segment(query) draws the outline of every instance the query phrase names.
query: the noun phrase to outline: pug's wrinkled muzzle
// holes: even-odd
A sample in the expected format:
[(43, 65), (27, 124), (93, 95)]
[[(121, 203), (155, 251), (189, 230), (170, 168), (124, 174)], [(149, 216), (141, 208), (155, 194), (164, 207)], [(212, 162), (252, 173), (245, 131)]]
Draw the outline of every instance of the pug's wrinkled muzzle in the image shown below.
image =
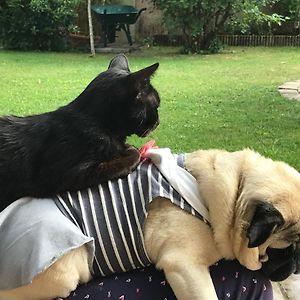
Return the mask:
[(288, 247), (283, 249), (267, 248), (267, 254), (269, 258), (267, 262), (263, 263), (262, 270), (265, 275), (272, 281), (281, 281), (286, 279), (292, 274), (296, 274), (300, 273), (300, 246), (292, 245)]

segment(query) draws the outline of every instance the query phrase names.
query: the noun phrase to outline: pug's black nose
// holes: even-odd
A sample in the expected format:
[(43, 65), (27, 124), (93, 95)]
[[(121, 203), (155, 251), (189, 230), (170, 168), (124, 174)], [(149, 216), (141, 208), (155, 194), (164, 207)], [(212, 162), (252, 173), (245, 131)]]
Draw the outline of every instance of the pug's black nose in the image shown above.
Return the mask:
[(294, 244), (284, 249), (280, 249), (268, 248), (267, 252), (269, 259), (263, 263), (262, 270), (269, 279), (273, 281), (280, 281), (284, 280), (297, 271), (296, 266), (295, 253), (295, 249)]
[(300, 272), (300, 243), (297, 243), (295, 249), (294, 256), (296, 267), (296, 272), (295, 270), (294, 274), (299, 274)]

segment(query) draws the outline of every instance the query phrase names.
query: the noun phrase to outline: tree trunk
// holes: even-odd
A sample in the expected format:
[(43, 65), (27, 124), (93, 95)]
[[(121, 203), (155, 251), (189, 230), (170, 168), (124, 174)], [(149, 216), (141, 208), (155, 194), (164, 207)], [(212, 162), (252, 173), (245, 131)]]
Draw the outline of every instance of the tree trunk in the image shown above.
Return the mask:
[(95, 56), (95, 50), (94, 41), (93, 26), (92, 21), (91, 4), (91, 0), (87, 0), (87, 4), (88, 18), (89, 29), (90, 45), (91, 55), (94, 56)]

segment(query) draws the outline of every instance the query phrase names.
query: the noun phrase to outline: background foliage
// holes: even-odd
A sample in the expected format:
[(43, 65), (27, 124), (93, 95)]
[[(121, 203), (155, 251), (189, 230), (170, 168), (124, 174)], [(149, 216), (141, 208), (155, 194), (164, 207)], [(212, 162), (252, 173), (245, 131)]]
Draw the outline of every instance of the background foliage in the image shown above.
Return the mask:
[(280, 1), (275, 3), (274, 5), (274, 9), (281, 12), (281, 13), (286, 15), (290, 17), (290, 19), (296, 21), (300, 21), (300, 1), (298, 0), (280, 0)]
[(76, 8), (80, 0), (0, 0), (0, 38), (5, 48), (10, 49), (16, 49), (27, 50), (31, 49), (46, 50), (54, 50), (58, 51), (67, 49), (67, 38), (68, 32), (72, 29), (74, 17), (76, 16)]
[[(182, 33), (184, 37), (184, 49), (187, 53), (191, 52), (193, 53), (210, 52), (212, 53), (220, 51), (221, 46), (217, 39), (217, 34), (223, 33), (224, 27), (230, 25), (231, 27), (238, 28), (242, 31), (246, 31), (249, 26), (254, 23), (257, 24), (266, 23), (268, 24), (275, 23), (279, 24), (286, 19), (279, 14), (275, 13), (268, 14), (263, 10), (266, 6), (274, 4), (280, 0), (243, 0), (245, 1), (236, 0), (153, 0), (154, 5), (159, 9), (163, 10), (165, 23), (170, 32), (174, 31)], [(289, 0), (292, 1), (300, 1), (298, 0)]]

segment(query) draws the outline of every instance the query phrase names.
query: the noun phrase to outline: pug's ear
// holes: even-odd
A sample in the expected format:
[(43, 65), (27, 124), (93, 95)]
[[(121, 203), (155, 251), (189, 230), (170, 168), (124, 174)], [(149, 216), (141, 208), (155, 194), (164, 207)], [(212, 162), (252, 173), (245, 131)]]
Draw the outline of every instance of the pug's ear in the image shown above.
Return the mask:
[(284, 221), (283, 217), (279, 211), (272, 205), (266, 202), (258, 201), (255, 210), (254, 215), (250, 224), (247, 230), (247, 236), (249, 240), (248, 247), (253, 248), (258, 246), (264, 243), (270, 236), (279, 226), (283, 225)]

